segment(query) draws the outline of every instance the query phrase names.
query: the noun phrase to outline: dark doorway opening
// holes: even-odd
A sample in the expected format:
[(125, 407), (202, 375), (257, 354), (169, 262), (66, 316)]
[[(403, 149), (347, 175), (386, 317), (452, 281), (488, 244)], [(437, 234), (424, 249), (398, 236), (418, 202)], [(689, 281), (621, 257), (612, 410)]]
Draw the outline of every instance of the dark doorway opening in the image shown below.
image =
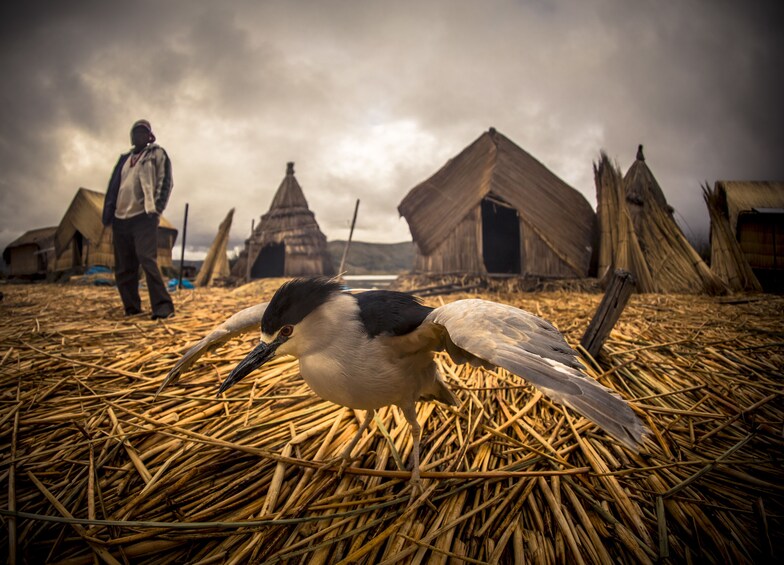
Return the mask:
[(73, 243), (73, 263), (72, 263), (74, 267), (81, 267), (86, 263), (84, 254), (85, 250), (85, 243), (83, 235), (77, 231), (74, 236)]
[(737, 239), (744, 254), (765, 292), (771, 293), (784, 294), (784, 228), (784, 213), (766, 212), (743, 213), (739, 215), (737, 227)]
[(275, 277), (284, 277), (285, 255), (285, 243), (279, 244), (269, 244), (262, 248), (257, 257), (251, 269), (250, 277), (254, 279), (258, 278)]
[(503, 202), (496, 197), (488, 196), (481, 201), (483, 254), (485, 267), (488, 273), (521, 274), (521, 258), (519, 218), (516, 210)]

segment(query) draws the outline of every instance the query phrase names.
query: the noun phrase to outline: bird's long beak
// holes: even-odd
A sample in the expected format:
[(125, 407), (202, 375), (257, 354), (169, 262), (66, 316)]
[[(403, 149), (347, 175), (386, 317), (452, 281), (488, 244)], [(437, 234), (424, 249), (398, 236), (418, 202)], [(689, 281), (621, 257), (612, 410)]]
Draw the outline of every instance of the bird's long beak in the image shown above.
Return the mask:
[(235, 367), (228, 377), (224, 380), (219, 389), (218, 396), (227, 390), (246, 376), (262, 365), (274, 356), (277, 349), (281, 342), (276, 339), (269, 343), (261, 342)]

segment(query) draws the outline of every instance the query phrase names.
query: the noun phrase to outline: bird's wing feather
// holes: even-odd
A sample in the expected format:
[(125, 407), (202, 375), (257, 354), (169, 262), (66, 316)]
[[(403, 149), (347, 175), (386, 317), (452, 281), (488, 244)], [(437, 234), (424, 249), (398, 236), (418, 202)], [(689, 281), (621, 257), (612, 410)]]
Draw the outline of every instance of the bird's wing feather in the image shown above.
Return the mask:
[(211, 330), (209, 334), (203, 338), (188, 350), (172, 368), (156, 392), (156, 396), (169, 384), (176, 383), (181, 373), (188, 369), (194, 362), (207, 352), (227, 342), (234, 337), (260, 327), (261, 319), (269, 303), (265, 302), (239, 311)]
[(503, 368), (527, 380), (551, 398), (572, 408), (592, 421), (630, 448), (637, 449), (645, 432), (645, 428), (626, 402), (615, 393), (584, 373), (576, 352), (567, 344), (558, 330), (549, 323), (523, 310), (510, 306), (476, 299), (458, 301), (436, 308), (424, 321), (442, 326), (448, 335), (443, 345), (456, 362), (471, 362), (474, 357)]

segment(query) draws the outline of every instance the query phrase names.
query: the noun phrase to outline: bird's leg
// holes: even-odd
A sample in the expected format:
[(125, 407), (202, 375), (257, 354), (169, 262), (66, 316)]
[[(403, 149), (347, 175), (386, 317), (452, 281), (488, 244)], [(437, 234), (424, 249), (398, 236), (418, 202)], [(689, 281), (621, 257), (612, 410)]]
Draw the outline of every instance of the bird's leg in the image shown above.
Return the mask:
[(364, 432), (369, 426), (375, 414), (375, 410), (371, 409), (366, 411), (365, 417), (354, 437), (341, 454), (342, 459), (347, 463), (351, 460), (351, 453)]
[(421, 427), (417, 420), (415, 405), (413, 403), (402, 408), (403, 414), (411, 427), (411, 431), (413, 440), (413, 449), (412, 456), (413, 462), (410, 483), (412, 487), (412, 499), (421, 494), (422, 486), (421, 488), (419, 453), (420, 447)]
[(339, 461), (340, 461), (339, 475), (347, 467), (352, 460), (351, 457), (351, 453), (366, 429), (368, 428), (375, 414), (375, 410), (371, 409), (366, 412), (366, 414), (357, 432), (341, 454), (341, 455), (328, 461), (322, 468), (331, 466)]

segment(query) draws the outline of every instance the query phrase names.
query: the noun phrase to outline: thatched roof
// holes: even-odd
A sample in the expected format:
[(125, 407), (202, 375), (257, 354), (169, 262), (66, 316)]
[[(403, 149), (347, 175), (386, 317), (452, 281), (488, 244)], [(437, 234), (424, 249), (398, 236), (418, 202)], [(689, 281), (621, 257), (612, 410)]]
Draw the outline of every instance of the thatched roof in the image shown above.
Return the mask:
[(323, 236), (312, 212), (309, 208), (303, 192), (294, 174), (294, 163), (290, 161), (287, 165), (286, 174), (275, 194), (268, 212), (262, 216), (252, 235), (252, 239), (259, 243), (273, 242), (277, 243), (285, 239), (288, 246), (292, 240), (311, 232), (317, 233)]
[[(102, 223), (102, 213), (105, 194), (84, 188), (79, 188), (55, 232), (55, 249), (58, 256), (62, 254), (75, 234), (79, 232), (89, 240), (95, 242), (100, 240), (104, 232), (104, 227)], [(159, 228), (172, 231), (176, 235), (177, 231), (165, 217), (161, 216)]]
[(230, 273), (227, 252), (228, 240), (234, 212), (234, 208), (232, 208), (227, 215), (218, 228), (218, 232), (210, 247), (203, 263), (196, 277), (195, 282), (195, 286), (208, 286), (212, 285), (219, 279), (228, 277)]
[(27, 231), (18, 238), (14, 240), (7, 246), (3, 252), (3, 258), (6, 263), (10, 263), (10, 250), (17, 247), (21, 247), (27, 245), (36, 245), (40, 251), (53, 246), (54, 235), (57, 229), (57, 225), (52, 227), (40, 228)]
[(103, 194), (84, 188), (79, 188), (57, 228), (55, 235), (55, 247), (57, 255), (61, 254), (67, 247), (74, 235), (79, 232), (92, 241), (98, 241), (102, 236), (104, 229), (101, 220), (104, 198)]
[(472, 210), (479, 206), (483, 198), (492, 193), (516, 209), (523, 224), (542, 239), (555, 255), (577, 271), (589, 263), (595, 222), (594, 211), (583, 195), (568, 185), (534, 157), (492, 127), (429, 178), (412, 189), (399, 205), (398, 210), (407, 220), (414, 240), (423, 254), (430, 255)]
[(308, 205), (303, 192), (294, 174), (294, 163), (290, 161), (287, 165), (286, 174), (274, 197), (270, 207), (270, 213), (275, 212), (280, 212), (284, 210), (301, 208), (308, 209)]
[[(290, 161), (287, 165), (286, 174), (274, 196), (269, 211), (263, 215), (247, 242), (248, 256), (247, 267), (251, 270), (262, 249), (271, 245), (285, 244), (285, 271), (277, 276), (294, 276), (316, 274), (332, 274), (334, 271), (326, 245), (326, 237), (321, 231), (313, 213), (309, 208), (303, 192), (294, 174), (294, 163)], [(248, 276), (252, 275), (249, 269)]]
[(746, 181), (716, 181), (715, 189), (726, 210), (731, 230), (736, 231), (738, 218), (741, 213), (762, 209), (784, 209), (784, 182)]
[(628, 170), (624, 178), (624, 183), (626, 191), (626, 197), (628, 201), (642, 206), (646, 200), (651, 200), (668, 212), (672, 213), (673, 209), (667, 202), (666, 198), (659, 184), (650, 169), (646, 164), (642, 145), (638, 145), (638, 149), (635, 161)]

